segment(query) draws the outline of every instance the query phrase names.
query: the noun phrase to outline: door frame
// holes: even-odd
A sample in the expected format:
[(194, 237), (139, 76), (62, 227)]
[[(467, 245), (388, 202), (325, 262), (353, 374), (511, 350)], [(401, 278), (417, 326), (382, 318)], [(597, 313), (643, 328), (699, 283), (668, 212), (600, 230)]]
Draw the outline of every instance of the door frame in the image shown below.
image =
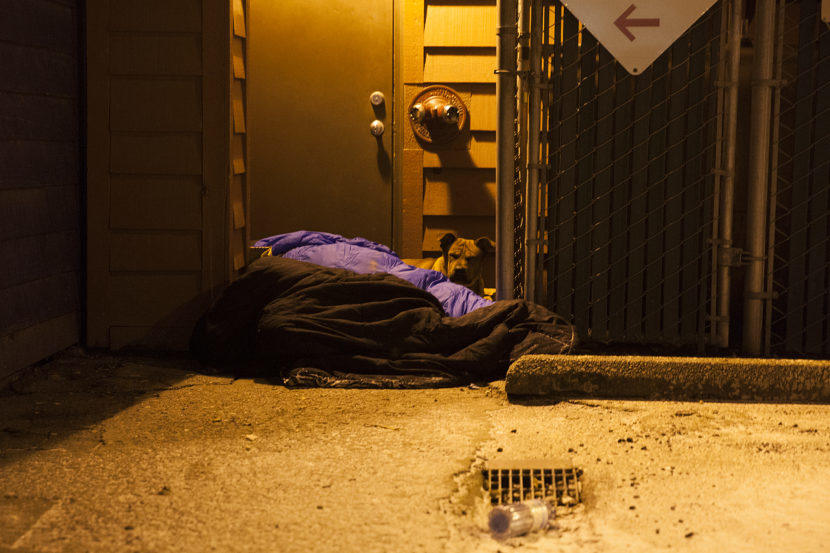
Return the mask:
[(423, 50), (421, 45), (412, 43), (413, 39), (421, 35), (412, 32), (412, 24), (417, 25), (418, 19), (423, 26), (423, 13), (413, 21), (412, 8), (417, 4), (423, 9), (423, 0), (393, 0), (393, 99), (394, 103), (392, 114), (393, 152), (392, 193), (392, 248), (402, 257), (421, 257), (420, 248), (415, 252), (408, 234), (413, 233), (412, 225), (421, 219), (422, 207), (408, 205), (404, 197), (405, 167), (411, 172), (413, 168), (411, 163), (407, 163), (404, 157), (404, 137), (406, 114), (404, 93), (406, 76), (405, 70), (410, 63), (413, 49)]

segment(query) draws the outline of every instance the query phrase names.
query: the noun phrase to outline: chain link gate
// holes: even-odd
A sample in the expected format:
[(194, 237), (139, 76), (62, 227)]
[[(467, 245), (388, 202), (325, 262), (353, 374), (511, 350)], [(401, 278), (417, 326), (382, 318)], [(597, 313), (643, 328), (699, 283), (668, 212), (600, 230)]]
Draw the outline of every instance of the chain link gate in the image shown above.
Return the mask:
[(776, 78), (781, 86), (777, 89), (773, 111), (772, 157), (767, 268), (767, 289), (773, 292), (771, 301), (767, 302), (765, 329), (765, 353), (790, 354), (830, 355), (830, 25), (820, 18), (820, 0), (803, 0), (788, 2), (779, 2), (776, 32)]
[[(744, 13), (741, 0), (720, 0), (644, 72), (635, 77), (625, 72), (587, 30), (556, 0), (523, 0), (533, 7), (534, 24), (541, 19), (541, 29), (529, 33), (531, 59), (519, 73), (527, 92), (519, 95), (519, 150), (514, 162), (522, 168), (514, 174), (516, 291), (545, 304), (572, 321), (586, 341), (685, 347), (742, 347), (745, 353), (830, 356), (830, 23), (820, 20), (821, 0), (759, 0), (754, 11), (751, 118), (738, 121), (738, 70)], [(732, 222), (732, 210), (736, 189), (748, 193), (746, 218)], [(742, 147), (748, 150), (749, 174), (736, 183), (735, 156)], [(743, 271), (743, 296), (730, 301), (732, 271)], [(738, 125), (751, 129), (748, 145), (737, 142), (735, 130)], [(739, 244), (732, 244), (732, 228), (746, 224), (746, 235)], [(728, 330), (743, 327), (743, 343)], [(521, 52), (526, 56), (528, 34), (525, 27)], [(534, 109), (542, 119), (533, 123)], [(532, 53), (541, 42), (541, 53)]]
[(524, 279), (526, 252), (524, 239), (526, 220), (525, 204), (526, 200), (524, 175), (522, 173), (523, 161), (522, 136), (520, 132), (519, 118), (514, 120), (513, 133), (513, 151), (514, 155), (513, 172), (513, 203), (514, 207), (513, 234), (514, 257), (513, 272), (513, 298), (520, 298), (525, 297)]
[(713, 331), (716, 251), (718, 240), (718, 189), (722, 168), (724, 93), (723, 61), (731, 2), (723, 0), (708, 11), (647, 70), (637, 76), (629, 75), (559, 1), (546, 5), (541, 79), (542, 95), (542, 153), (547, 156), (541, 171), (539, 225), (542, 241), (539, 251), (542, 289), (537, 298), (574, 323), (583, 338), (594, 341), (703, 347)]

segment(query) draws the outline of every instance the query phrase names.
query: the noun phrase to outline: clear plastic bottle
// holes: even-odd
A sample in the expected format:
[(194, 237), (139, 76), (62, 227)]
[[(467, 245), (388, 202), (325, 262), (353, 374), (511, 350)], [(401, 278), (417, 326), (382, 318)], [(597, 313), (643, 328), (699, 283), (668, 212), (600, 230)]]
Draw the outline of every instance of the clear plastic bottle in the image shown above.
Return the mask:
[(489, 516), (489, 528), (494, 539), (501, 540), (539, 530), (547, 527), (549, 520), (554, 514), (545, 500), (534, 499), (529, 501), (498, 506), (492, 510)]

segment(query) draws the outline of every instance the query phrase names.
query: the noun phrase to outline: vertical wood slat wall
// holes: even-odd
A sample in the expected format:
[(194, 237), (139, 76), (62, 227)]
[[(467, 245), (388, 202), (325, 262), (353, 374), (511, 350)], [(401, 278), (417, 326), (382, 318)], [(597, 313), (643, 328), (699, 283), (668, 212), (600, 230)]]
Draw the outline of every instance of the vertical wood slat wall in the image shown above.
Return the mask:
[(407, 118), (401, 123), (404, 136), (402, 163), (402, 237), (399, 249), (403, 257), (419, 257), (425, 252), (437, 252), (439, 237), (450, 230), (470, 239), (482, 236), (495, 237), (495, 136), (497, 111), (495, 94), (496, 44), (496, 9), (495, 0), (404, 0), (402, 26), (403, 102), (406, 107), (424, 86), (444, 83), (459, 92), (470, 111), (470, 131), (451, 144), (437, 148), (424, 149), (415, 138)]
[(229, 234), (231, 238), (230, 259), (232, 272), (240, 271), (246, 262), (246, 253), (249, 236), (246, 213), (250, 195), (247, 179), (247, 135), (245, 90), (246, 86), (246, 40), (247, 36), (246, 25), (247, 3), (243, 0), (230, 0), (232, 13), (230, 90), (232, 125), (230, 125), (231, 155), (231, 170), (229, 200)]
[(80, 65), (79, 22), (81, 9), (80, 0), (4, 0), (0, 5), (0, 143), (0, 379), (77, 342), (80, 334), (82, 241), (81, 237), (80, 98)]
[(227, 225), (231, 143), (229, 94), (231, 9), (229, 4), (198, 0), (87, 0), (88, 112), (88, 345), (117, 348), (128, 346), (178, 349), (185, 346), (195, 319), (230, 273)]

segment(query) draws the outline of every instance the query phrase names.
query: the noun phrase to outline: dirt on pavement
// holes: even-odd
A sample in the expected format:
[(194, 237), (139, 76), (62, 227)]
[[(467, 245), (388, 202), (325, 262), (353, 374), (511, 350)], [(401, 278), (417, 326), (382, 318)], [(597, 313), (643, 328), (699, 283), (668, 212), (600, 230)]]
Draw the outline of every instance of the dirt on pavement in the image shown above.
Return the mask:
[[(90, 355), (76, 349), (35, 368), (0, 391), (0, 551), (60, 552), (109, 551), (486, 551), (824, 551), (830, 530), (830, 405), (605, 400), (509, 401), (501, 381), (484, 387), (431, 390), (366, 390), (288, 389), (273, 381), (203, 374), (191, 360)], [(550, 531), (498, 543), (485, 530), (488, 507), (479, 472), (489, 460), (539, 458), (567, 459), (583, 469), (583, 504), (561, 511)]]

